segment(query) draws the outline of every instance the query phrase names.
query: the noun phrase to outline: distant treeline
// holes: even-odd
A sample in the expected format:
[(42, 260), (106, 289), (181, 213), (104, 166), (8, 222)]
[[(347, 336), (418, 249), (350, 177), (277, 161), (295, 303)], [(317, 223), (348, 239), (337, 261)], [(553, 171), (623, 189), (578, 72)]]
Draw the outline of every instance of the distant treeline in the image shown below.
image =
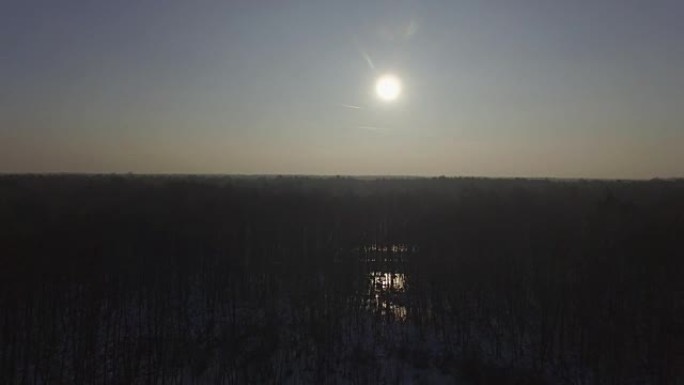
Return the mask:
[[(684, 181), (583, 181), (460, 178), (324, 178), (292, 177), (0, 175), (0, 384), (312, 383), (404, 383), (406, 367), (469, 383), (684, 384)], [(406, 316), (370, 312), (358, 297), (364, 283), (361, 262), (367, 250), (384, 250), (389, 265), (393, 253), (412, 251), (403, 268), (406, 272)]]

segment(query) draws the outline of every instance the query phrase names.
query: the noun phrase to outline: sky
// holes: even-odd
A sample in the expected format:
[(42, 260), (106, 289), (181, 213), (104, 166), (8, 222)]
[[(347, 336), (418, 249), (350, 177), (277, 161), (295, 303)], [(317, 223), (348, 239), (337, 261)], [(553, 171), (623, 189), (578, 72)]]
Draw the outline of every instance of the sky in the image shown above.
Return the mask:
[[(537, 0), (392, 1), (178, 0), (62, 1), (4, 0), (0, 12), (0, 172), (173, 173), (364, 175), (426, 175), (512, 177), (611, 178), (684, 177), (684, 3), (680, 0), (627, 0), (559, 1)], [(375, 81), (385, 73), (401, 78), (402, 92), (395, 101), (384, 101), (375, 94)]]

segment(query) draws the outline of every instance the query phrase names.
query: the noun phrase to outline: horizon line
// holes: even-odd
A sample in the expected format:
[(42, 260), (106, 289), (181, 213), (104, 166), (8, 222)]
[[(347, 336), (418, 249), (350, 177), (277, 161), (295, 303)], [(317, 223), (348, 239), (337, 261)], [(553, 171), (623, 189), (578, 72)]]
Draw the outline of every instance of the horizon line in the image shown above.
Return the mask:
[(448, 175), (444, 174), (424, 175), (400, 174), (332, 174), (278, 173), (191, 173), (169, 172), (82, 172), (59, 171), (39, 172), (0, 172), (0, 177), (15, 176), (124, 176), (147, 177), (226, 177), (249, 178), (311, 178), (332, 179), (336, 178), (357, 179), (480, 179), (535, 180), (568, 181), (683, 181), (684, 177), (645, 177), (641, 178), (635, 177), (628, 178), (610, 177), (570, 177), (548, 176), (496, 176), (474, 175)]

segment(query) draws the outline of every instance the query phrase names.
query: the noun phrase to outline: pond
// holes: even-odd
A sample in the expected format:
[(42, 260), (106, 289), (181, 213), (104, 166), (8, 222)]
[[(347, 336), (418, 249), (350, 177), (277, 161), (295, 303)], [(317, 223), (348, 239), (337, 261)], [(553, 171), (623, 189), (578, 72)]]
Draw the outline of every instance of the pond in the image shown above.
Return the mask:
[(418, 247), (414, 245), (400, 244), (368, 244), (358, 248), (360, 267), (359, 273), (363, 276), (363, 284), (359, 289), (358, 295), (363, 296), (366, 309), (377, 315), (394, 320), (405, 321), (407, 316), (407, 302), (409, 277), (407, 266), (410, 257), (418, 251)]

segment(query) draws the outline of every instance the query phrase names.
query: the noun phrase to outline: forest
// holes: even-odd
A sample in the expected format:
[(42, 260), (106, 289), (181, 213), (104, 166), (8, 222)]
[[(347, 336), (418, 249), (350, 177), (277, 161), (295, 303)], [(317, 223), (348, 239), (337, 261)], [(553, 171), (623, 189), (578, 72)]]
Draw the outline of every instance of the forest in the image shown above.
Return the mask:
[(359, 177), (39, 174), (0, 176), (0, 384), (630, 384), (684, 384), (684, 180), (601, 180)]

